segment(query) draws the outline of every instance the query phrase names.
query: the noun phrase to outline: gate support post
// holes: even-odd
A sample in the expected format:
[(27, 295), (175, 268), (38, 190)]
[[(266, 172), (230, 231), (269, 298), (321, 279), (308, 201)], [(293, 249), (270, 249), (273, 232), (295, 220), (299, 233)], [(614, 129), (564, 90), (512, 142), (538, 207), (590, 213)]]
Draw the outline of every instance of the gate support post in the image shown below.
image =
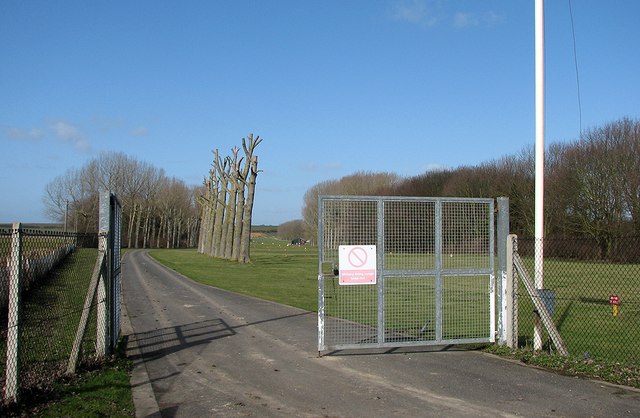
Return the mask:
[(508, 267), (508, 262), (507, 237), (509, 233), (509, 201), (508, 197), (497, 197), (497, 209), (498, 213), (497, 222), (497, 247), (498, 269), (497, 273), (498, 315), (497, 321), (498, 323), (497, 339), (500, 345), (508, 344), (509, 320), (509, 305), (508, 298), (509, 278), (507, 273)]

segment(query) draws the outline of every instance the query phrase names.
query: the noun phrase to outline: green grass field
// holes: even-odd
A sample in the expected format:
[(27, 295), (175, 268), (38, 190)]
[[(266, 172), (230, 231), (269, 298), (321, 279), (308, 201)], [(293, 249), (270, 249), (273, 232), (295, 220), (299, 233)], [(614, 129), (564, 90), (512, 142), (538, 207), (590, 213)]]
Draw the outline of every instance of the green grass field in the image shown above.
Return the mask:
[(251, 264), (241, 264), (231, 261), (212, 258), (198, 253), (194, 250), (152, 250), (149, 254), (163, 264), (200, 283), (289, 305), (312, 311), (317, 310), (317, 251), (315, 247), (297, 246), (287, 246), (288, 242), (270, 237), (260, 237), (252, 240), (251, 257)]
[[(544, 285), (555, 292), (555, 306), (554, 321), (571, 354), (594, 356), (622, 362), (640, 362), (640, 347), (637, 342), (640, 341), (640, 265), (570, 260), (545, 259)], [(533, 325), (533, 304), (526, 295), (525, 286), (520, 285), (519, 318), (519, 333), (522, 343), (531, 344)], [(613, 306), (609, 304), (609, 298), (612, 294), (620, 297), (618, 316), (613, 316)], [(533, 259), (524, 259), (528, 272), (533, 272)]]
[[(554, 289), (556, 302), (554, 318), (571, 354), (600, 358), (608, 361), (637, 362), (640, 356), (637, 342), (640, 338), (640, 266), (595, 262), (571, 261), (548, 259), (545, 263), (545, 287)], [(162, 263), (201, 283), (313, 311), (317, 311), (317, 250), (313, 247), (287, 246), (287, 242), (266, 236), (254, 240), (251, 253), (252, 263), (245, 265), (200, 255), (194, 250), (152, 250), (151, 255)], [(486, 304), (486, 281), (452, 277), (445, 281), (443, 329), (449, 337), (482, 335), (488, 328)], [(433, 286), (429, 278), (386, 279), (387, 302), (385, 307), (387, 327), (414, 335), (419, 326), (431, 317), (432, 308), (425, 301), (432, 300)], [(354, 302), (337, 304), (330, 300), (326, 305), (326, 314), (368, 325), (376, 324), (375, 305), (377, 301), (375, 287), (339, 286), (330, 279), (325, 279), (325, 291), (328, 296), (334, 293)], [(522, 345), (530, 345), (533, 326), (533, 306), (521, 284), (519, 310), (519, 335)], [(487, 260), (475, 257), (446, 257), (452, 268), (471, 264), (477, 267), (488, 266)], [(611, 294), (620, 295), (621, 303), (618, 316), (614, 317), (608, 301)], [(471, 323), (459, 322), (465, 316), (480, 319)], [(426, 259), (412, 264), (429, 265), (429, 258)], [(531, 260), (525, 260), (531, 272)], [(402, 259), (408, 256), (396, 256), (396, 261)]]

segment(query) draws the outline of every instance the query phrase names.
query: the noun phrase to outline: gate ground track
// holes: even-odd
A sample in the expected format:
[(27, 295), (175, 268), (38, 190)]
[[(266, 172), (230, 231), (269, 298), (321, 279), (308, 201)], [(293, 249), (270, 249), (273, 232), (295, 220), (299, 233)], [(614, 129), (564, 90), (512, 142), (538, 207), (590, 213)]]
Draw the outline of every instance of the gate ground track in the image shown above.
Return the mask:
[[(280, 417), (342, 416), (346, 417), (395, 416), (535, 416), (595, 417), (638, 416), (640, 409), (640, 391), (593, 381), (558, 375), (479, 352), (433, 347), (395, 349), (385, 352), (368, 350), (335, 353), (318, 358), (316, 342), (316, 314), (198, 284), (156, 263), (142, 250), (127, 252), (123, 262), (123, 300), (132, 329), (129, 344), (140, 348), (129, 352), (135, 363), (133, 390), (138, 416), (148, 415), (186, 417), (198, 416), (229, 417), (241, 416)], [(151, 386), (153, 393), (143, 391)]]

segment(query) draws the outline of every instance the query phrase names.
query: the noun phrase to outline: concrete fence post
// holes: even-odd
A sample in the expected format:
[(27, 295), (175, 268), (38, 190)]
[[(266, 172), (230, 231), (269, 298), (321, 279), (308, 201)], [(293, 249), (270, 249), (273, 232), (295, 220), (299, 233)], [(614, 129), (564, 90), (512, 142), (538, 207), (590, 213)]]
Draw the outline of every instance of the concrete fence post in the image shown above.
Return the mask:
[(517, 251), (517, 236), (513, 234), (509, 234), (507, 240), (507, 249), (506, 253), (507, 261), (505, 297), (506, 302), (505, 319), (506, 334), (505, 343), (509, 348), (517, 348), (518, 344), (518, 285), (514, 267), (514, 255)]
[(9, 285), (8, 308), (8, 323), (5, 378), (4, 397), (5, 403), (14, 403), (18, 401), (19, 397), (20, 373), (19, 355), (20, 343), (21, 297), (22, 255), (22, 248), (21, 223), (15, 223), (12, 228), (11, 241), (11, 250), (9, 262)]
[(498, 325), (497, 340), (500, 345), (506, 344), (508, 328), (508, 319), (507, 315), (508, 307), (507, 284), (508, 280), (507, 270), (508, 266), (507, 255), (507, 237), (509, 233), (509, 201), (508, 197), (497, 197), (497, 258), (498, 262), (497, 281), (497, 289), (498, 299), (497, 303), (498, 309), (497, 319)]

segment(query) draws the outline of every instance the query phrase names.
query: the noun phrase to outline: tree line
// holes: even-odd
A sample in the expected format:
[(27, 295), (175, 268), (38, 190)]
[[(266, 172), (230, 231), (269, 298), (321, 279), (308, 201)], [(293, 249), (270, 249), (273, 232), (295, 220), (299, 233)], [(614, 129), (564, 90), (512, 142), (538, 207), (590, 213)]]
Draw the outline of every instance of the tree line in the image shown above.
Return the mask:
[(214, 156), (209, 175), (205, 180), (197, 199), (200, 209), (201, 226), (198, 241), (198, 252), (211, 256), (246, 263), (250, 262), (250, 245), (252, 214), (258, 168), (258, 157), (254, 153), (255, 149), (262, 141), (261, 137), (249, 134), (247, 138), (242, 138), (242, 146), (244, 157), (239, 156), (240, 148), (234, 147), (231, 151), (231, 155), (222, 158), (217, 149), (213, 151)]
[[(600, 248), (602, 257), (611, 252), (614, 238), (627, 235), (640, 236), (640, 121), (624, 118), (584, 132), (578, 140), (550, 145), (545, 153), (545, 237), (584, 237), (594, 240)], [(318, 195), (369, 195), (451, 197), (490, 197), (507, 196), (510, 200), (510, 230), (521, 236), (534, 236), (535, 161), (533, 144), (515, 155), (510, 155), (473, 166), (463, 166), (453, 169), (427, 172), (413, 177), (403, 178), (391, 173), (360, 172), (340, 179), (322, 182), (309, 189), (304, 197), (303, 216), (307, 237), (316, 237)]]
[(121, 152), (104, 152), (80, 168), (73, 168), (49, 182), (45, 188), (44, 203), (49, 218), (65, 224), (68, 231), (74, 231), (82, 233), (96, 232), (98, 227), (99, 193), (103, 190), (113, 191), (121, 201), (123, 210), (122, 223), (122, 245), (131, 248), (173, 248), (195, 246), (197, 242), (199, 226), (199, 218), (194, 199), (195, 188), (187, 186), (183, 181), (166, 175), (164, 171), (148, 163), (140, 161)]

